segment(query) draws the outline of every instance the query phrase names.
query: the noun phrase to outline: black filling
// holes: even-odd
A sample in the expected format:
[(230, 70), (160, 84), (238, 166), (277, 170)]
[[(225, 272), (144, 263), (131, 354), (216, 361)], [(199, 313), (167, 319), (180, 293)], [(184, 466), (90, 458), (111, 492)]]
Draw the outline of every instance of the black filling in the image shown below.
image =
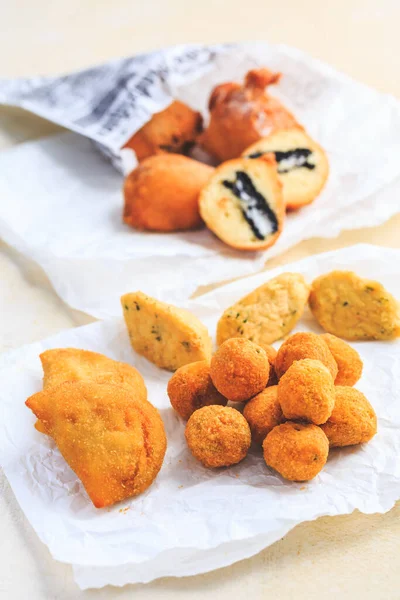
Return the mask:
[(295, 169), (304, 168), (311, 170), (315, 169), (315, 164), (308, 162), (308, 159), (312, 153), (312, 151), (306, 148), (298, 148), (288, 151), (284, 151), (256, 152), (249, 155), (248, 158), (258, 158), (267, 153), (273, 153), (278, 164), (278, 172), (281, 174), (287, 173)]
[(227, 188), (240, 200), (240, 205), (242, 213), (245, 219), (250, 226), (256, 238), (263, 241), (265, 238), (278, 230), (278, 221), (275, 214), (269, 205), (267, 200), (255, 187), (249, 176), (244, 171), (236, 171), (236, 181), (223, 180), (222, 183)]

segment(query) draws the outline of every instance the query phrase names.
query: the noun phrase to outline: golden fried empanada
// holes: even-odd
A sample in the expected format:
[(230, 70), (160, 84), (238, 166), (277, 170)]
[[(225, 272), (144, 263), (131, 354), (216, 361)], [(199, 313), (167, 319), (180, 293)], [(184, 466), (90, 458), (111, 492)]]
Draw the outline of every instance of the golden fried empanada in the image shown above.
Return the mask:
[[(133, 388), (138, 400), (147, 398), (147, 391), (142, 375), (132, 366), (109, 358), (101, 354), (85, 350), (70, 348), (59, 348), (45, 351), (40, 356), (44, 373), (43, 384), (44, 389), (69, 381), (91, 381), (99, 383), (112, 383)], [(43, 433), (47, 433), (43, 424), (38, 420), (35, 425), (36, 429)]]
[(94, 505), (98, 508), (105, 507), (132, 496), (136, 496), (148, 488), (155, 478), (161, 467), (166, 449), (166, 438), (163, 423), (157, 410), (145, 399), (139, 399), (131, 389), (119, 385), (88, 382), (67, 382), (55, 387), (50, 387), (28, 398), (26, 404), (43, 423), (67, 462), (81, 480)]

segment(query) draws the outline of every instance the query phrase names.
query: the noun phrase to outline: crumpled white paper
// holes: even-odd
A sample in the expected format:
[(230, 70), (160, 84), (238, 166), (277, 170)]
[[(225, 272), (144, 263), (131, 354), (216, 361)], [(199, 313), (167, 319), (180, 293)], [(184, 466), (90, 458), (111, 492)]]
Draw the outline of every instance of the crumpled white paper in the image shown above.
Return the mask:
[[(297, 524), (324, 515), (346, 514), (356, 509), (368, 513), (388, 511), (400, 496), (400, 405), (398, 399), (400, 384), (400, 341), (354, 343), (364, 362), (364, 373), (357, 387), (367, 395), (378, 415), (378, 434), (367, 445), (331, 450), (325, 469), (310, 483), (288, 483), (267, 468), (259, 451), (252, 450), (243, 462), (228, 469), (206, 470), (192, 457), (184, 443), (184, 424), (173, 412), (166, 394), (166, 385), (170, 375), (132, 352), (122, 319), (116, 318), (61, 333), (47, 340), (19, 349), (0, 357), (0, 408), (2, 412), (0, 436), (0, 460), (20, 505), (42, 541), (47, 544), (54, 558), (74, 565), (74, 578), (82, 588), (150, 581), (159, 577), (197, 574), (218, 568), (254, 554), (283, 536)], [(25, 398), (41, 388), (41, 369), (38, 355), (46, 348), (70, 346), (93, 350), (137, 366), (144, 376), (149, 390), (149, 399), (159, 408), (166, 427), (168, 448), (164, 464), (156, 481), (143, 495), (108, 509), (95, 510), (72, 470), (68, 468), (51, 440), (34, 429), (34, 416), (24, 405)], [(378, 279), (394, 294), (400, 297), (398, 270), (400, 251), (359, 244), (339, 251), (319, 255), (227, 285), (188, 303), (188, 308), (198, 315), (214, 334), (217, 319), (225, 308), (255, 287), (284, 271), (302, 272), (308, 280), (333, 269), (352, 269), (362, 276)], [(308, 309), (295, 330), (321, 331)]]
[(270, 90), (286, 103), (317, 141), (327, 150), (331, 171), (327, 186), (313, 204), (289, 215), (282, 235), (276, 245), (264, 252), (251, 254), (230, 249), (206, 230), (168, 234), (143, 233), (134, 231), (122, 223), (122, 177), (93, 149), (90, 141), (72, 133), (22, 145), (0, 155), (0, 235), (5, 241), (33, 259), (43, 267), (60, 297), (73, 307), (101, 318), (119, 314), (118, 296), (128, 290), (141, 289), (151, 295), (174, 302), (185, 301), (198, 286), (257, 271), (265, 261), (303, 240), (313, 237), (333, 237), (342, 230), (378, 225), (400, 210), (400, 102), (371, 89), (292, 48), (259, 43), (226, 47), (197, 79), (190, 70), (190, 83), (184, 84), (184, 74), (169, 89), (169, 93), (204, 112), (211, 88), (217, 83), (241, 78), (250, 67), (264, 65), (284, 73), (282, 82)]

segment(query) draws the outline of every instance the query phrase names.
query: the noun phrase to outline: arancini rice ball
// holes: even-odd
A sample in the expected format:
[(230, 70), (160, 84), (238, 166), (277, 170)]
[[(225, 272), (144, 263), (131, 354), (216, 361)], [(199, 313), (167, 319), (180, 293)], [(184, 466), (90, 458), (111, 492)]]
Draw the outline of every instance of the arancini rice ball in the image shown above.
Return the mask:
[(282, 410), (277, 397), (277, 385), (268, 387), (247, 402), (244, 408), (243, 415), (249, 424), (252, 436), (252, 441), (261, 445), (267, 434), (276, 426), (284, 422), (285, 419), (283, 415)]
[(275, 368), (278, 378), (281, 378), (294, 361), (308, 358), (311, 359), (320, 360), (330, 371), (334, 380), (338, 371), (337, 365), (325, 341), (321, 336), (311, 332), (300, 332), (292, 335), (282, 344), (278, 351), (275, 361)]
[(331, 334), (328, 333), (321, 336), (325, 341), (337, 364), (338, 368), (338, 372), (335, 381), (335, 385), (348, 386), (353, 386), (361, 378), (363, 367), (363, 363), (357, 351), (343, 340)]

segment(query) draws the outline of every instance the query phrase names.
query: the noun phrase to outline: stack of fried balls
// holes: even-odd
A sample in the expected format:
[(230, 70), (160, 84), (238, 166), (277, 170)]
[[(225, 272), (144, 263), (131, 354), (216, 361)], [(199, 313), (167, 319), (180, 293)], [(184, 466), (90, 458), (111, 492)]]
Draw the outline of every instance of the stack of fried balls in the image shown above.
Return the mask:
[[(173, 408), (187, 422), (185, 435), (188, 446), (194, 457), (208, 468), (231, 466), (245, 458), (252, 444), (262, 446), (265, 463), (289, 481), (308, 481), (315, 477), (326, 464), (330, 448), (354, 445), (368, 442), (377, 432), (377, 419), (374, 410), (364, 395), (352, 386), (361, 378), (363, 364), (359, 355), (349, 344), (331, 334), (318, 335), (306, 331), (289, 336), (277, 351), (270, 346), (261, 346), (243, 338), (231, 338), (222, 343), (210, 361), (195, 362), (179, 368), (169, 380), (168, 393)], [(229, 401), (240, 408), (244, 406), (243, 412), (227, 405)]]

